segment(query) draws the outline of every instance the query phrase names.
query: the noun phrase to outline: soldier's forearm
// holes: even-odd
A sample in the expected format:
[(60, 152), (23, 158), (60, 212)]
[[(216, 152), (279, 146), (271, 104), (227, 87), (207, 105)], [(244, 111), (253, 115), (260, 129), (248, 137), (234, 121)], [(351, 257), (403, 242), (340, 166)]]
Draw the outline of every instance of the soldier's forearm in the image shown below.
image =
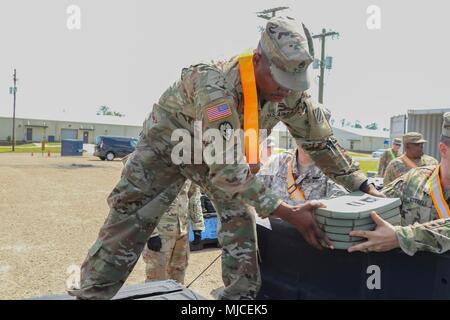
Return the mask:
[(215, 186), (232, 196), (237, 198), (254, 207), (260, 216), (265, 217), (269, 216), (278, 206), (282, 201), (274, 194), (258, 179), (250, 173), (249, 165), (245, 164), (239, 164), (237, 165), (230, 165), (218, 166), (214, 165), (210, 166), (210, 180)]
[(402, 250), (409, 255), (413, 255), (418, 251), (427, 251), (440, 254), (450, 250), (450, 219), (442, 219), (422, 224), (416, 224), (402, 227), (398, 226), (395, 227), (396, 234), (399, 241), (399, 244)]
[(359, 166), (352, 158), (345, 154), (345, 151), (331, 137), (326, 143), (316, 144), (304, 143), (304, 148), (310, 155), (316, 164), (329, 177), (346, 188), (351, 191), (359, 190), (362, 184), (367, 181), (367, 177), (359, 170)]

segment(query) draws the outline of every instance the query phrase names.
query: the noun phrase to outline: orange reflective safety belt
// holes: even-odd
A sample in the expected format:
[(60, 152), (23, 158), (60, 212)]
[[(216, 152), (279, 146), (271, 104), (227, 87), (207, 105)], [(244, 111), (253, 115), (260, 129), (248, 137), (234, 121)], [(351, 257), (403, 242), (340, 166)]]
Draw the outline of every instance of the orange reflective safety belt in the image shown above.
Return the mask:
[(293, 164), (293, 157), (289, 162), (288, 166), (287, 181), (287, 190), (293, 200), (298, 203), (303, 203), (305, 202), (305, 198), (299, 186), (297, 186), (296, 182), (293, 175), (292, 162)]
[(247, 163), (251, 164), (255, 164), (259, 163), (259, 145), (258, 100), (255, 76), (253, 62), (253, 53), (245, 53), (240, 55), (239, 60), (241, 81), (242, 85), (244, 100), (244, 113), (245, 151)]
[(450, 217), (450, 210), (448, 204), (445, 199), (439, 175), (440, 167), (438, 165), (430, 180), (430, 185), (431, 195), (435, 209), (436, 209), (440, 218), (441, 219)]
[(396, 158), (396, 156), (393, 152), (391, 148), (389, 151), (390, 152), (391, 160), (397, 159)]
[(416, 168), (417, 166), (417, 164), (416, 164), (404, 154), (404, 155), (399, 158), (411, 169)]

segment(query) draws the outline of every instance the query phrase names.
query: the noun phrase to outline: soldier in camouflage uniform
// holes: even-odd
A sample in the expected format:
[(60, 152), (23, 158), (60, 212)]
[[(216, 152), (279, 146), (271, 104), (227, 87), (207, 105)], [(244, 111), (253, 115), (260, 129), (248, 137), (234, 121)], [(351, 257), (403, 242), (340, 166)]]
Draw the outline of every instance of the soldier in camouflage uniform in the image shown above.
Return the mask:
[[(255, 209), (261, 217), (275, 216), (291, 223), (311, 245), (319, 249), (324, 242), (331, 245), (316, 223), (312, 210), (323, 205), (319, 203), (307, 203), (301, 206), (291, 207), (268, 189), (253, 175), (241, 151), (241, 144), (235, 143), (233, 131), (242, 128), (244, 121), (243, 87), (240, 75), (240, 61), (237, 57), (220, 66), (204, 64), (195, 65), (183, 70), (181, 78), (167, 90), (153, 108), (153, 117), (147, 118), (139, 142), (123, 171), (123, 176), (109, 196), (108, 201), (111, 210), (81, 268), (81, 287), (69, 292), (81, 299), (107, 299), (113, 297), (121, 287), (134, 267), (149, 237), (161, 218), (175, 198), (185, 180), (189, 179), (200, 186), (214, 204), (221, 221), (221, 237), (224, 254), (222, 260), (222, 273), (225, 289), (221, 299), (254, 299), (259, 289), (259, 272), (256, 245)], [(259, 129), (271, 129), (280, 121), (285, 123), (298, 144), (304, 148), (324, 173), (336, 180), (350, 190), (362, 190), (374, 195), (380, 195), (351, 158), (345, 155), (333, 136), (331, 128), (324, 117), (322, 108), (302, 93), (309, 88), (307, 69), (313, 59), (308, 48), (312, 41), (307, 29), (290, 20), (276, 17), (270, 20), (261, 36), (260, 44), (251, 57), (253, 63), (259, 103)], [(232, 164), (215, 161), (207, 163), (202, 152), (212, 145), (216, 146), (227, 144), (218, 156), (236, 155), (238, 159)], [(173, 156), (180, 144), (179, 140), (171, 136), (182, 128), (193, 148), (188, 152), (182, 149), (183, 161), (175, 162)], [(219, 135), (219, 140), (201, 139), (199, 145), (195, 139), (198, 134), (206, 133), (215, 128)]]
[(280, 196), (283, 201), (293, 206), (303, 203), (291, 195), (296, 188), (288, 184), (291, 164), (293, 178), (296, 187), (300, 189), (306, 201), (307, 200), (314, 200), (331, 198), (348, 194), (347, 190), (326, 176), (313, 162), (303, 149), (297, 147), (296, 152), (285, 152), (272, 156), (264, 167), (260, 171), (257, 175), (263, 182), (266, 187), (276, 194)]
[(401, 213), (402, 217), (402, 226), (393, 226), (386, 222), (373, 212), (372, 217), (379, 227), (374, 231), (356, 231), (350, 234), (354, 236), (362, 236), (368, 238), (368, 241), (349, 249), (351, 251), (387, 251), (399, 246), (406, 254), (413, 255), (418, 251), (428, 251), (436, 253), (443, 253), (450, 249), (450, 156), (450, 113), (445, 113), (441, 138), (439, 146), (441, 161), (439, 165), (415, 168), (388, 185), (383, 191), (388, 196), (402, 199)]
[(422, 134), (414, 132), (409, 132), (403, 136), (403, 144), (405, 148), (405, 153), (401, 156), (391, 161), (387, 167), (384, 176), (384, 185), (387, 185), (399, 177), (405, 174), (412, 169), (416, 167), (428, 166), (433, 165), (437, 165), (438, 161), (434, 158), (423, 153), (423, 146), (427, 141), (423, 139)]
[(168, 212), (164, 214), (147, 242), (142, 255), (143, 259), (146, 264), (146, 281), (157, 280), (173, 279), (184, 285), (185, 271), (188, 265), (189, 253), (189, 217), (191, 222), (193, 232), (195, 236), (194, 242), (199, 237), (204, 229), (204, 224), (202, 208), (200, 198), (201, 194), (200, 189), (196, 184), (192, 184), (190, 180), (186, 180), (175, 200), (170, 206)]
[(395, 159), (399, 156), (400, 152), (401, 143), (402, 143), (401, 139), (397, 138), (395, 138), (393, 142), (392, 148), (390, 148), (386, 149), (381, 157), (380, 157), (378, 169), (378, 176), (383, 177), (387, 167), (391, 161)]

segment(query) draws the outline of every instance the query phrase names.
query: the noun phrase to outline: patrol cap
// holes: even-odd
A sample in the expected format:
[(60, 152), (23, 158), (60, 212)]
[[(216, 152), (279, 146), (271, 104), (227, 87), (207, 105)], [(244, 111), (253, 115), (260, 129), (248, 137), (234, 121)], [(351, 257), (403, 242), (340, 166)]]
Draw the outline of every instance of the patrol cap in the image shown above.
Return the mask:
[(394, 144), (401, 145), (402, 144), (402, 140), (399, 138), (394, 138), (393, 143)]
[(277, 83), (286, 88), (295, 91), (306, 91), (310, 86), (310, 82), (308, 78), (307, 69), (313, 60), (313, 58), (309, 52), (308, 39), (305, 33), (304, 27), (289, 19), (281, 17), (274, 17), (268, 21), (266, 27), (261, 36), (260, 45), (263, 52), (270, 62), (270, 68), (272, 76)]
[(442, 134), (442, 135), (450, 138), (450, 112), (446, 112), (443, 116)]
[(421, 133), (415, 132), (409, 132), (404, 135), (403, 136), (403, 141), (404, 145), (408, 144), (409, 143), (418, 144), (425, 143), (428, 141), (423, 139), (423, 135)]

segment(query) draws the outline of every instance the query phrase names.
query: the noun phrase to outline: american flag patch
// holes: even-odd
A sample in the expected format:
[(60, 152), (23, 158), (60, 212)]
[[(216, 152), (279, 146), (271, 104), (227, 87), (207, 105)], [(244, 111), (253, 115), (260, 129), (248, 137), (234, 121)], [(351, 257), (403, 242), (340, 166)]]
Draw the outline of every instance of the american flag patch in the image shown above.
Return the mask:
[(232, 115), (231, 109), (226, 103), (218, 105), (211, 107), (210, 106), (207, 110), (207, 117), (210, 122), (213, 122), (227, 117)]

